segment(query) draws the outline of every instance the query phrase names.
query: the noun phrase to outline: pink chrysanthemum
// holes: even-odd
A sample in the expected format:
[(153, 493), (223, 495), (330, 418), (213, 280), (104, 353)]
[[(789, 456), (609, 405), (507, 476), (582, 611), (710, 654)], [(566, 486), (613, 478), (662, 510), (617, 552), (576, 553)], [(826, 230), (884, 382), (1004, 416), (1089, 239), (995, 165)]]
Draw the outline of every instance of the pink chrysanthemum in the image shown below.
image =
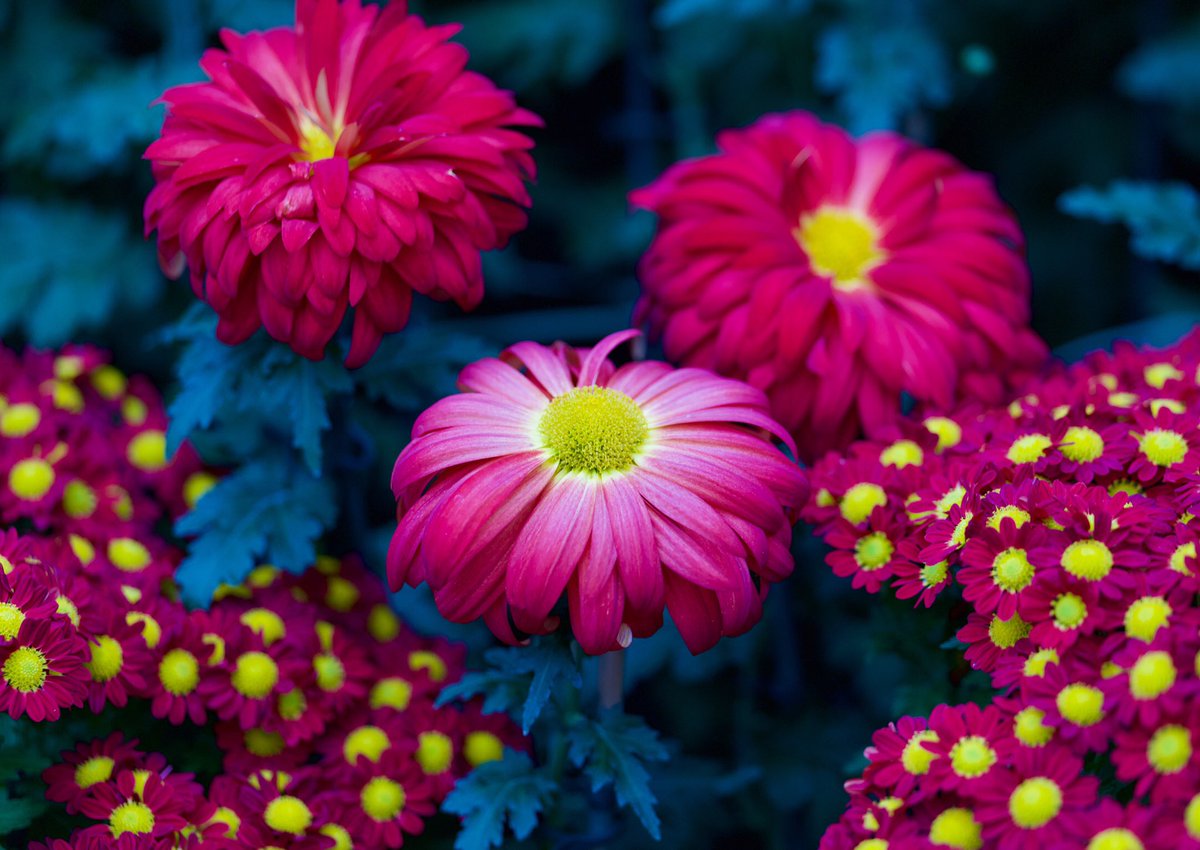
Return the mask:
[(428, 27), (397, 1), (383, 9), (354, 0), (297, 0), (295, 27), (245, 34), (222, 32), (223, 49), (210, 50), (200, 62), (210, 81), (172, 88), (162, 96), (169, 109), (160, 138), (147, 149), (157, 183), (144, 206), (147, 232), (157, 229), (163, 268), (177, 277), (186, 258), (194, 291), (217, 311), (219, 339), (238, 344), (260, 326), (307, 358), (319, 358), (350, 307), (356, 307), (348, 365), (368, 360), (383, 334), (399, 330), (407, 321), (413, 291), (471, 308), (482, 298), (480, 251), (499, 247), (524, 226), (529, 198), (523, 181), (533, 177), (532, 141), (510, 127), (541, 124), (483, 76), (465, 71), (466, 49), (448, 41), (456, 27)]
[(1047, 348), (1029, 329), (1029, 282), (1023, 236), (986, 176), (968, 171), (949, 156), (884, 132), (857, 140), (804, 112), (766, 116), (750, 127), (718, 136), (719, 154), (677, 164), (656, 182), (631, 194), (631, 203), (659, 214), (659, 232), (639, 267), (644, 293), (635, 315), (662, 335), (669, 358), (744, 379), (768, 392), (774, 414), (798, 439), (802, 453), (810, 458), (849, 441), (863, 428), (872, 434), (897, 416), (901, 392), (945, 406), (957, 395), (998, 400), (1005, 374), (1039, 365)]
[(440, 400), (417, 420), (412, 441), (398, 458), (392, 480), (400, 522), (388, 556), (391, 584), (429, 582), (442, 615), (459, 623), (483, 616), (498, 637), (516, 643), (513, 627), (528, 634), (546, 633), (558, 625), (551, 612), (566, 592), (574, 634), (588, 653), (602, 653), (658, 630), (665, 604), (693, 653), (709, 648), (723, 635), (741, 634), (759, 619), (765, 589), (791, 573), (790, 519), (805, 490), (802, 473), (771, 443), (774, 438), (793, 446), (787, 432), (767, 414), (765, 397), (752, 387), (696, 369), (674, 369), (662, 362), (635, 362), (616, 369), (606, 356), (637, 331), (611, 334), (589, 351), (524, 342), (507, 349), (501, 360), (488, 359), (466, 366), (459, 378), (465, 393)]

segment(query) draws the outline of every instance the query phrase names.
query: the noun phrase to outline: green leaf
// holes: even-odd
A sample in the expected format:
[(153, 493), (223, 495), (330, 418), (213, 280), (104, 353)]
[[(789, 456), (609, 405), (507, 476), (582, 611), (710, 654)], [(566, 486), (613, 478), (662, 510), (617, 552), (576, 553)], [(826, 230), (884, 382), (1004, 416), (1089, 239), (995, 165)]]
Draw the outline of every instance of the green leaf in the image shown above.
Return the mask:
[(454, 845), (457, 850), (486, 850), (504, 844), (506, 823), (517, 839), (526, 839), (537, 825), (537, 817), (557, 792), (557, 785), (544, 768), (534, 768), (528, 755), (507, 749), (502, 760), (483, 764), (457, 783), (454, 789), (442, 804), (442, 811), (463, 816), (463, 825)]
[(257, 561), (267, 561), (291, 572), (300, 572), (312, 564), (316, 555), (315, 541), (332, 525), (337, 515), (334, 489), (328, 480), (314, 478), (306, 469), (279, 454), (258, 456), (221, 481), (199, 501), (194, 509), (176, 522), (175, 531), (182, 536), (196, 536), (176, 575), (189, 602), (206, 603), (219, 584), (240, 582)]
[(118, 307), (139, 308), (156, 299), (162, 285), (153, 250), (134, 235), (118, 217), (81, 204), (43, 204), (27, 199), (0, 200), (0, 287), (0, 334), (21, 329), (32, 344), (42, 347), (58, 346), (74, 337), (82, 329), (104, 326)]
[(562, 683), (578, 689), (582, 682), (578, 661), (567, 642), (553, 635), (533, 638), (529, 646), (491, 649), (484, 656), (491, 669), (468, 674), (457, 683), (443, 689), (438, 699), (438, 706), (452, 701), (484, 695), (484, 712), (504, 711), (515, 714), (519, 708), (524, 733), (528, 734), (555, 690)]
[(0, 836), (26, 828), (35, 818), (49, 807), (45, 800), (32, 797), (10, 797), (9, 792), (0, 787)]
[(568, 730), (569, 756), (573, 764), (582, 768), (590, 779), (593, 794), (612, 783), (619, 805), (631, 808), (651, 836), (657, 840), (661, 837), (660, 821), (655, 810), (656, 799), (650, 788), (650, 776), (643, 763), (650, 761), (665, 761), (668, 755), (656, 732), (648, 727), (641, 718), (612, 711), (599, 720), (578, 716)]
[(431, 325), (409, 325), (402, 332), (385, 337), (376, 353), (354, 376), (356, 382), (370, 398), (383, 402), (400, 411), (417, 412), (434, 400), (455, 391), (457, 374), (468, 363), (498, 354), (496, 348), (481, 338)]
[(1129, 181), (1115, 181), (1105, 188), (1080, 187), (1063, 194), (1059, 199), (1059, 207), (1069, 215), (1109, 223), (1119, 222), (1131, 230), (1131, 249), (1140, 257), (1174, 263), (1189, 269), (1200, 269), (1200, 197), (1194, 189), (1186, 184), (1173, 182), (1156, 183)]

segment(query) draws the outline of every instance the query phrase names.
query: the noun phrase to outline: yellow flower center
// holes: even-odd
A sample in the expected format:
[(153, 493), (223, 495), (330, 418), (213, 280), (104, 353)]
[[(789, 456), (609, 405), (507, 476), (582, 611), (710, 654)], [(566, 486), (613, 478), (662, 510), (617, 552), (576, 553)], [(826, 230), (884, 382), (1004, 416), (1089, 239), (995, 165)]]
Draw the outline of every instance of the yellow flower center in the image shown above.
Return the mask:
[(453, 757), (453, 744), (450, 738), (441, 732), (427, 731), (419, 734), (416, 758), (422, 769), (427, 774), (434, 775), (446, 772), (450, 767)]
[(133, 573), (139, 572), (149, 565), (151, 561), (150, 553), (144, 545), (135, 539), (124, 537), (126, 538), (115, 538), (108, 543), (107, 554), (109, 561), (120, 570)]
[(948, 574), (948, 561), (944, 560), (937, 563), (923, 566), (920, 571), (920, 576), (923, 586), (928, 587), (933, 587), (945, 581)]
[(155, 818), (152, 810), (144, 803), (130, 800), (123, 803), (114, 808), (110, 815), (109, 824), (114, 838), (128, 833), (133, 834), (149, 834), (154, 830)]
[(333, 823), (327, 823), (318, 829), (318, 833), (334, 840), (334, 844), (330, 850), (352, 850), (353, 846), (352, 836), (347, 829), (339, 824)]
[(90, 661), (85, 665), (91, 675), (93, 680), (100, 683), (111, 681), (120, 673), (123, 667), (123, 648), (117, 640), (107, 635), (102, 635), (89, 644), (90, 652)]
[(1028, 636), (1032, 629), (1032, 625), (1015, 613), (1009, 620), (1003, 620), (997, 615), (993, 615), (989, 625), (989, 637), (992, 643), (1000, 649), (1009, 649), (1022, 639)]
[(1097, 581), (1106, 577), (1113, 567), (1113, 556), (1108, 547), (1101, 541), (1088, 539), (1073, 542), (1065, 549), (1061, 559), (1061, 565), (1069, 573), (1075, 577), (1090, 581)]
[(888, 850), (889, 841), (876, 838), (865, 839), (854, 846), (853, 850)]
[(880, 485), (869, 482), (860, 482), (848, 488), (842, 498), (840, 505), (841, 515), (848, 521), (856, 525), (865, 521), (876, 507), (885, 505), (887, 501), (886, 493)]
[(425, 670), (433, 682), (443, 682), (448, 674), (448, 668), (444, 660), (436, 653), (425, 650), (419, 650), (409, 653), (409, 666), (412, 671)]
[(1063, 455), (1072, 461), (1081, 462), (1094, 461), (1103, 455), (1105, 448), (1104, 440), (1098, 432), (1086, 426), (1073, 426), (1068, 428), (1064, 436), (1064, 443), (1060, 449)]
[(285, 747), (285, 742), (281, 734), (274, 732), (268, 732), (261, 729), (250, 729), (244, 735), (244, 744), (248, 752), (258, 757), (272, 757), (281, 754)]
[(256, 651), (245, 653), (238, 657), (230, 683), (238, 693), (250, 699), (263, 699), (272, 692), (278, 682), (279, 674), (277, 664), (269, 655)]
[(1013, 727), (1014, 735), (1024, 746), (1034, 748), (1043, 746), (1053, 738), (1054, 728), (1043, 723), (1045, 712), (1033, 706), (1028, 706), (1015, 714)]
[(389, 677), (379, 680), (372, 688), (369, 695), (369, 703), (372, 708), (388, 707), (400, 711), (406, 709), (410, 703), (413, 691), (412, 685), (405, 680), (397, 677)]
[(901, 760), (902, 765), (907, 772), (913, 775), (923, 775), (928, 772), (931, 764), (937, 755), (922, 745), (923, 742), (936, 742), (938, 738), (937, 733), (931, 730), (922, 730), (914, 734), (908, 741), (902, 751)]
[(1043, 434), (1035, 433), (1022, 436), (1016, 439), (1010, 447), (1006, 455), (1007, 459), (1016, 464), (1034, 463), (1043, 457), (1052, 444), (1051, 438)]
[(981, 826), (969, 809), (957, 807), (951, 807), (939, 814), (930, 825), (929, 839), (932, 844), (954, 848), (958, 850), (978, 850), (982, 847)]
[(1147, 384), (1156, 389), (1162, 389), (1169, 380), (1178, 380), (1184, 377), (1183, 372), (1170, 363), (1163, 362), (1149, 365), (1144, 370), (1144, 378)]
[(378, 762), (383, 754), (391, 746), (389, 736), (380, 728), (373, 726), (362, 726), (348, 734), (343, 745), (343, 752), (346, 762), (354, 766), (360, 756), (366, 757), (370, 762)]
[(1140, 598), (1131, 603), (1124, 616), (1124, 627), (1128, 636), (1148, 643), (1152, 641), (1159, 630), (1168, 624), (1172, 611), (1170, 604), (1162, 597), (1153, 596)]
[(881, 465), (902, 468), (912, 465), (922, 465), (924, 458), (924, 453), (919, 444), (907, 439), (901, 439), (886, 447), (880, 454)]
[(1097, 687), (1081, 683), (1074, 683), (1066, 686), (1056, 695), (1056, 705), (1063, 718), (1079, 727), (1090, 727), (1101, 721), (1104, 716), (1104, 695)]
[(485, 731), (473, 731), (467, 735), (464, 745), (464, 754), (469, 764), (473, 767), (488, 762), (501, 760), (503, 756), (503, 743), (495, 734)]
[(303, 715), (307, 708), (307, 702), (303, 692), (300, 688), (294, 688), (279, 696), (277, 703), (278, 712), (281, 718), (288, 721), (295, 721)]
[(338, 657), (331, 653), (320, 653), (313, 657), (313, 666), (316, 673), (317, 683), (321, 690), (331, 693), (340, 690), (344, 684), (346, 679), (344, 665)]
[(390, 821), (400, 814), (406, 802), (406, 795), (403, 787), (393, 780), (383, 776), (373, 777), (363, 788), (360, 797), (362, 808), (371, 819), (381, 823)]
[(861, 214), (830, 206), (825, 206), (802, 218), (793, 235), (808, 258), (813, 270), (819, 274), (833, 278), (833, 285), (842, 289), (851, 289), (865, 284), (864, 275), (884, 258), (884, 252), (879, 248), (877, 232), (873, 224)]
[(215, 810), (205, 825), (215, 824), (219, 823), (228, 827), (224, 837), (231, 839), (236, 839), (241, 825), (241, 818), (235, 811), (222, 805)]
[(124, 393), (127, 385), (127, 380), (124, 374), (114, 366), (106, 364), (98, 367), (91, 372), (90, 378), (94, 388), (105, 399), (112, 400)]
[(375, 640), (381, 643), (389, 642), (398, 636), (400, 629), (399, 619), (388, 605), (384, 603), (377, 603), (369, 612), (367, 622), (368, 631)]
[(2, 602), (0, 606), (0, 638), (11, 640), (16, 637), (25, 619), (25, 614), (20, 608), (9, 602)]
[(1129, 495), (1134, 495), (1142, 493), (1143, 489), (1140, 484), (1135, 481), (1128, 479), (1120, 479), (1111, 483), (1107, 488), (1110, 495), (1116, 495), (1119, 491)]
[(167, 466), (166, 449), (166, 435), (162, 430), (150, 429), (137, 434), (130, 442), (127, 448), (127, 458), (136, 468), (149, 472), (159, 471)]
[(10, 471), (8, 481), (9, 489), (19, 498), (26, 501), (37, 501), (47, 494), (55, 480), (55, 474), (50, 463), (40, 458), (26, 458), (14, 464)]
[(155, 648), (161, 640), (162, 634), (162, 628), (158, 621), (148, 614), (143, 612), (133, 611), (126, 615), (126, 622), (131, 625), (140, 624), (142, 628), (142, 635), (148, 647)]
[(1147, 653), (1138, 659), (1130, 670), (1129, 677), (1130, 692), (1135, 699), (1144, 700), (1154, 699), (1169, 690), (1175, 683), (1177, 674), (1176, 668), (1170, 654), (1164, 651), (1153, 651)]
[(961, 504), (966, 494), (966, 488), (961, 484), (957, 484), (935, 501), (935, 516), (940, 519), (944, 519), (948, 517), (949, 513), (952, 508)]
[(1056, 650), (1049, 648), (1044, 648), (1036, 651), (1029, 656), (1024, 663), (1023, 674), (1029, 677), (1044, 677), (1048, 664), (1059, 664), (1060, 658)]
[(1034, 829), (1045, 825), (1058, 815), (1062, 807), (1062, 791), (1054, 781), (1044, 776), (1037, 776), (1024, 781), (1015, 788), (1009, 799), (1009, 813), (1014, 823), (1019, 827), (1026, 829)]
[(992, 572), (994, 583), (1003, 590), (1012, 593), (1018, 592), (1029, 586), (1034, 577), (1035, 568), (1029, 561), (1025, 549), (1012, 547), (1000, 552), (994, 559)]
[(82, 621), (77, 607), (73, 601), (64, 595), (58, 594), (56, 597), (56, 609), (57, 613), (65, 615), (77, 629)]
[(1059, 630), (1068, 631), (1077, 628), (1086, 618), (1088, 612), (1086, 604), (1081, 597), (1073, 593), (1062, 593), (1052, 602), (1052, 609), (1055, 625)]
[(138, 427), (144, 423), (148, 415), (148, 409), (145, 402), (135, 396), (131, 395), (124, 398), (121, 403), (121, 413), (126, 422), (131, 426)]
[(186, 479), (183, 489), (183, 496), (188, 509), (194, 508), (198, 501), (212, 489), (217, 484), (217, 478), (208, 472), (201, 471), (192, 474)]
[(298, 836), (303, 834), (312, 824), (313, 816), (311, 810), (302, 800), (290, 795), (281, 795), (270, 802), (267, 806), (264, 813), (264, 819), (270, 828), (279, 832)]
[(329, 578), (325, 600), (326, 605), (333, 610), (344, 613), (352, 609), (360, 597), (360, 593), (356, 585), (349, 580), (339, 576)]
[(860, 567), (865, 571), (872, 571), (885, 565), (891, 558), (895, 548), (884, 532), (874, 532), (860, 538), (855, 544), (855, 558)]
[(159, 665), (158, 670), (160, 681), (167, 692), (177, 696), (184, 696), (193, 692), (198, 685), (199, 677), (199, 663), (196, 657), (186, 649), (176, 648), (166, 653)]
[(1168, 467), (1183, 460), (1187, 453), (1189, 447), (1185, 438), (1176, 432), (1168, 429), (1155, 428), (1148, 431), (1139, 438), (1139, 447), (1141, 451), (1151, 463), (1161, 467)]
[(77, 766), (74, 773), (74, 781), (78, 788), (85, 789), (99, 783), (108, 781), (112, 776), (115, 765), (114, 760), (107, 756), (95, 756), (84, 761)]
[(967, 778), (973, 778), (983, 775), (994, 765), (998, 758), (996, 753), (984, 737), (973, 735), (969, 735), (962, 738), (954, 744), (949, 753), (952, 768), (957, 775)]
[(1188, 764), (1193, 751), (1190, 730), (1183, 726), (1169, 723), (1157, 729), (1150, 739), (1147, 748), (1147, 759), (1151, 766), (1160, 774), (1176, 774)]
[(277, 613), (266, 608), (259, 607), (247, 610), (240, 617), (240, 622), (259, 635), (266, 646), (270, 646), (286, 636), (286, 626), (283, 620)]
[(1136, 834), (1125, 828), (1116, 827), (1103, 830), (1092, 837), (1085, 850), (1144, 850), (1144, 846)]
[(938, 438), (936, 449), (938, 453), (957, 445), (962, 440), (962, 428), (956, 421), (947, 417), (931, 416), (923, 420), (924, 427)]
[(1185, 829), (1190, 837), (1196, 840), (1200, 840), (1200, 794), (1197, 794), (1191, 799), (1186, 808), (1184, 818)]
[(1012, 520), (1016, 528), (1020, 528), (1031, 520), (1030, 514), (1025, 510), (1014, 505), (1006, 505), (996, 509), (987, 520), (987, 526), (995, 530), (998, 530), (1003, 520), (1007, 518)]
[(28, 403), (17, 403), (5, 409), (0, 418), (0, 433), (7, 437), (14, 438), (24, 437), (37, 428), (41, 420), (40, 410), (35, 405)]
[(649, 427), (639, 406), (628, 396), (616, 389), (585, 385), (553, 398), (538, 422), (538, 432), (545, 448), (563, 471), (601, 475), (605, 473), (625, 471), (632, 467), (647, 438)]
[(1197, 549), (1194, 541), (1189, 541), (1182, 544), (1176, 548), (1170, 557), (1169, 562), (1170, 569), (1181, 574), (1191, 576), (1191, 571), (1187, 565), (1188, 560), (1196, 558), (1197, 554)]
[(76, 479), (69, 482), (64, 488), (62, 500), (64, 512), (76, 519), (90, 517), (94, 512), (98, 504), (98, 497), (94, 490), (81, 480)]

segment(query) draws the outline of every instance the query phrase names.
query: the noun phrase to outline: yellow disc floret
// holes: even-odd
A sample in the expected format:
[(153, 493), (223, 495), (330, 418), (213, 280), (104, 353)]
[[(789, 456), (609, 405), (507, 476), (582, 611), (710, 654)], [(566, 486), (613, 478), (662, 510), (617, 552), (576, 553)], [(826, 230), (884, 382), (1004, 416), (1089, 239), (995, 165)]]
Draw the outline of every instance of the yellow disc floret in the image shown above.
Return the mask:
[(270, 828), (279, 832), (297, 836), (302, 835), (311, 826), (313, 818), (312, 812), (304, 802), (295, 796), (287, 795), (281, 795), (268, 803), (263, 816), (265, 821)]
[(901, 439), (896, 441), (882, 450), (879, 458), (882, 465), (903, 468), (912, 465), (920, 466), (924, 460), (924, 453), (920, 445), (911, 440)]
[(1177, 671), (1171, 655), (1164, 651), (1158, 650), (1146, 653), (1137, 660), (1129, 671), (1129, 685), (1132, 696), (1139, 700), (1149, 700), (1154, 699), (1166, 692), (1175, 684)]
[(10, 470), (8, 481), (9, 488), (15, 496), (26, 501), (37, 501), (46, 495), (54, 484), (55, 474), (52, 465), (42, 458), (33, 457), (21, 460), (14, 464)]
[(272, 692), (278, 682), (279, 672), (276, 662), (266, 653), (254, 651), (241, 654), (236, 660), (234, 673), (231, 678), (231, 684), (238, 693), (250, 699), (263, 699)]
[(802, 217), (794, 233), (797, 242), (807, 256), (814, 271), (832, 279), (835, 287), (846, 289), (864, 285), (863, 276), (886, 256), (878, 245), (878, 236), (874, 225), (863, 215), (849, 210), (831, 206), (824, 206), (813, 213)]
[(1194, 839), (1200, 841), (1200, 792), (1191, 798), (1186, 808), (1184, 816), (1184, 822), (1185, 828), (1189, 836)]
[(628, 470), (633, 466), (646, 441), (650, 430), (642, 410), (630, 397), (619, 391), (607, 387), (586, 386), (571, 390), (554, 398), (541, 416), (537, 427), (543, 446), (562, 471), (597, 475)]
[(96, 492), (83, 481), (77, 479), (69, 482), (64, 488), (62, 499), (63, 510), (67, 515), (77, 519), (90, 517), (95, 511), (98, 504), (98, 498)]
[(1188, 566), (1188, 561), (1197, 558), (1197, 548), (1194, 541), (1188, 541), (1178, 546), (1173, 552), (1168, 561), (1168, 565), (1171, 570), (1184, 575), (1190, 576), (1192, 572)]
[(1073, 683), (1064, 687), (1056, 696), (1056, 707), (1064, 719), (1080, 727), (1090, 727), (1101, 721), (1104, 716), (1104, 697), (1102, 692), (1096, 687), (1082, 683)]
[(861, 537), (855, 544), (855, 560), (862, 569), (868, 572), (879, 568), (885, 565), (890, 561), (895, 549), (894, 545), (884, 532), (874, 532)]
[(388, 707), (400, 711), (406, 710), (411, 701), (413, 690), (411, 683), (399, 677), (387, 677), (378, 681), (373, 686), (368, 696), (369, 703), (372, 708)]
[(1002, 620), (997, 613), (992, 618), (989, 624), (989, 638), (994, 645), (1002, 649), (1008, 649), (1031, 633), (1032, 625), (1021, 618), (1018, 614), (1014, 614), (1009, 620)]
[(1088, 611), (1086, 603), (1079, 595), (1068, 592), (1061, 594), (1054, 599), (1051, 608), (1055, 627), (1062, 631), (1069, 631), (1079, 627), (1087, 617)]
[(10, 602), (1, 602), (0, 607), (0, 638), (7, 640), (15, 639), (25, 619), (25, 614), (20, 608)]
[(101, 635), (89, 644), (90, 654), (90, 659), (85, 665), (95, 682), (102, 683), (110, 681), (120, 674), (123, 667), (124, 659), (123, 649), (120, 643), (112, 637), (107, 635)]
[(385, 603), (378, 603), (370, 609), (367, 620), (367, 628), (370, 635), (377, 641), (381, 643), (389, 642), (398, 636), (400, 629), (400, 621), (390, 606)]
[(1048, 450), (1053, 444), (1050, 438), (1043, 434), (1035, 433), (1021, 436), (1013, 442), (1006, 454), (1007, 459), (1015, 464), (1021, 464), (1034, 463), (1043, 458)]
[(1086, 426), (1073, 426), (1067, 429), (1060, 449), (1063, 455), (1071, 461), (1080, 462), (1094, 461), (1102, 456), (1105, 450), (1104, 440), (1098, 432)]
[(962, 427), (954, 420), (948, 417), (932, 416), (923, 420), (924, 427), (938, 438), (936, 450), (939, 453), (960, 443), (962, 438)]
[(902, 751), (901, 758), (901, 764), (907, 772), (913, 775), (923, 775), (927, 773), (933, 761), (938, 755), (922, 745), (926, 742), (936, 742), (938, 738), (937, 733), (932, 730), (920, 730), (910, 737)]
[(155, 823), (154, 814), (150, 807), (139, 801), (129, 800), (115, 807), (110, 814), (109, 823), (113, 837), (117, 838), (125, 834), (148, 834), (153, 831)]
[(111, 757), (99, 755), (87, 759), (80, 763), (76, 768), (73, 776), (76, 786), (81, 789), (86, 789), (96, 784), (107, 781), (112, 777), (115, 766), (115, 762)]
[(327, 823), (319, 828), (318, 833), (331, 839), (335, 842), (330, 850), (352, 850), (353, 846), (353, 840), (349, 831), (344, 827), (336, 823)]
[(443, 773), (450, 769), (454, 753), (452, 740), (444, 733), (433, 731), (419, 733), (416, 758), (422, 769), (427, 774), (433, 775)]
[(137, 434), (129, 443), (127, 449), (127, 459), (136, 467), (144, 471), (152, 472), (161, 470), (167, 465), (166, 448), (166, 435), (162, 430), (150, 429)]
[(1021, 744), (1027, 747), (1035, 748), (1043, 746), (1053, 738), (1055, 731), (1053, 727), (1044, 723), (1045, 712), (1035, 706), (1027, 706), (1014, 715), (1013, 728), (1014, 735)]
[(152, 558), (146, 547), (140, 542), (132, 538), (121, 537), (112, 539), (107, 545), (107, 555), (110, 562), (119, 569), (126, 572), (139, 572), (147, 567), (151, 562)]
[(346, 677), (344, 665), (338, 656), (332, 653), (319, 653), (313, 657), (313, 665), (318, 686), (325, 692), (332, 693), (341, 689), (345, 683)]
[(1113, 556), (1107, 545), (1098, 540), (1086, 539), (1076, 541), (1067, 546), (1061, 558), (1061, 566), (1069, 573), (1075, 577), (1089, 581), (1097, 581), (1107, 577), (1113, 566)]
[(34, 431), (41, 422), (41, 414), (39, 408), (35, 405), (27, 403), (17, 403), (6, 408), (0, 416), (0, 434), (13, 438), (23, 437)]
[(969, 735), (961, 738), (953, 745), (949, 753), (951, 767), (955, 773), (964, 778), (975, 778), (987, 773), (996, 762), (998, 755), (983, 736)]
[(1057, 664), (1061, 661), (1058, 652), (1052, 648), (1043, 648), (1035, 651), (1028, 656), (1023, 667), (1023, 675), (1030, 677), (1042, 678), (1045, 674), (1046, 668), (1049, 664)]
[(244, 611), (239, 619), (241, 623), (260, 636), (265, 646), (271, 646), (286, 636), (287, 629), (282, 617), (270, 609), (259, 607)]
[(1027, 553), (1024, 549), (1013, 547), (1004, 550), (997, 555), (993, 562), (992, 574), (994, 583), (1003, 590), (1012, 593), (1018, 592), (1026, 588), (1033, 581), (1035, 569), (1028, 559)]
[(433, 682), (443, 682), (449, 673), (448, 668), (445, 662), (437, 653), (425, 650), (417, 650), (410, 653), (408, 658), (410, 670), (425, 670)]
[(958, 807), (952, 807), (941, 812), (930, 825), (929, 839), (932, 844), (963, 850), (979, 850), (982, 846), (981, 826), (969, 809)]
[(1145, 850), (1144, 845), (1134, 832), (1120, 827), (1113, 827), (1104, 830), (1093, 836), (1087, 845), (1085, 850)]
[(1031, 520), (1031, 516), (1028, 511), (1014, 505), (1006, 505), (998, 508), (990, 515), (987, 521), (987, 526), (993, 529), (998, 530), (1001, 524), (1004, 519), (1010, 519), (1014, 522), (1015, 527), (1019, 529)]
[(343, 613), (350, 611), (358, 601), (360, 594), (357, 586), (351, 581), (340, 576), (329, 577), (325, 600), (325, 604), (333, 610)]
[(391, 742), (387, 734), (380, 728), (368, 725), (359, 727), (348, 734), (343, 745), (343, 754), (347, 763), (354, 765), (361, 756), (372, 762), (378, 762), (384, 752), (391, 746)]
[(1160, 774), (1167, 775), (1178, 773), (1187, 765), (1191, 758), (1193, 750), (1190, 731), (1187, 727), (1175, 724), (1167, 724), (1157, 729), (1151, 737), (1147, 746), (1147, 759), (1152, 768)]
[(1163, 597), (1147, 596), (1138, 599), (1131, 603), (1124, 616), (1124, 628), (1128, 636), (1148, 643), (1152, 641), (1159, 630), (1167, 625), (1173, 612), (1171, 606)]
[(406, 801), (406, 796), (403, 786), (386, 776), (376, 776), (366, 783), (361, 792), (360, 800), (363, 811), (373, 820), (380, 823), (387, 822), (398, 816), (403, 809)]
[(166, 653), (159, 665), (158, 671), (160, 681), (167, 692), (176, 696), (185, 696), (193, 692), (199, 683), (199, 663), (194, 654), (184, 648), (175, 648)]
[(464, 744), (464, 754), (469, 764), (474, 767), (487, 762), (502, 760), (503, 755), (503, 743), (494, 733), (478, 730), (467, 734)]
[(1182, 461), (1188, 452), (1189, 446), (1185, 438), (1173, 430), (1158, 428), (1154, 428), (1139, 437), (1139, 449), (1152, 464), (1162, 467), (1168, 467)]
[(887, 495), (883, 488), (877, 484), (870, 482), (860, 482), (847, 489), (840, 503), (840, 513), (848, 521), (856, 525), (865, 521), (876, 507), (887, 505)]
[(256, 728), (246, 731), (243, 737), (243, 741), (247, 751), (256, 756), (266, 758), (278, 755), (285, 749), (285, 742), (281, 734)]
[(1048, 823), (1058, 815), (1062, 808), (1063, 798), (1061, 789), (1053, 780), (1043, 776), (1036, 776), (1020, 783), (1010, 795), (1008, 807), (1011, 818), (1018, 827), (1026, 829), (1036, 829)]
[(199, 471), (189, 476), (184, 482), (183, 491), (184, 501), (189, 509), (194, 508), (201, 498), (209, 492), (217, 483), (217, 478), (209, 472)]

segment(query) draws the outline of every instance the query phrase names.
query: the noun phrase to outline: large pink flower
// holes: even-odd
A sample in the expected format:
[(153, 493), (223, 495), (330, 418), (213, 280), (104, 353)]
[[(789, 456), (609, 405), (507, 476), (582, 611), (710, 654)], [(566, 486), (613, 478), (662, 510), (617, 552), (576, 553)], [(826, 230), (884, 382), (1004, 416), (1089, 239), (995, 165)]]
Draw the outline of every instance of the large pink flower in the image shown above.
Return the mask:
[(1029, 328), (1029, 280), (1021, 231), (986, 176), (966, 170), (946, 153), (923, 148), (889, 132), (856, 139), (804, 112), (766, 116), (749, 128), (727, 131), (718, 137), (719, 154), (677, 163), (653, 184), (630, 194), (632, 203), (659, 214), (659, 232), (639, 266), (644, 292), (634, 318), (661, 334), (669, 359), (744, 379), (768, 393), (773, 414), (794, 434), (805, 458), (845, 444), (863, 429), (872, 435), (898, 415), (901, 393), (945, 407), (959, 394), (998, 401), (1007, 374), (1039, 365), (1047, 353), (1044, 344)]
[(180, 275), (186, 258), (194, 291), (219, 313), (218, 338), (235, 345), (261, 326), (304, 356), (318, 359), (350, 307), (355, 307), (349, 366), (366, 362), (384, 334), (399, 330), (407, 321), (413, 290), (470, 309), (482, 298), (480, 251), (500, 247), (525, 224), (529, 198), (523, 182), (534, 174), (529, 138), (507, 127), (541, 123), (483, 76), (465, 71), (466, 49), (448, 41), (456, 27), (428, 27), (396, 1), (383, 10), (352, 0), (296, 0), (296, 27), (221, 36), (225, 49), (209, 50), (200, 63), (211, 81), (172, 88), (162, 96), (168, 108), (161, 138), (147, 148), (157, 182), (145, 205), (146, 231), (158, 230), (160, 260), (170, 275)]
[(768, 415), (761, 391), (698, 369), (675, 369), (662, 362), (635, 362), (616, 368), (606, 356), (637, 331), (609, 335), (590, 351), (524, 342), (507, 349), (501, 357), (469, 364), (459, 376), (463, 393), (437, 401), (413, 426), (413, 439), (397, 459), (392, 479), (400, 521), (388, 557), (391, 584), (429, 582), (442, 615), (459, 623), (482, 617), (500, 638), (516, 643), (517, 633), (546, 633), (558, 625), (552, 611), (566, 591), (573, 631), (586, 652), (602, 653), (659, 629), (665, 604), (693, 653), (709, 648), (722, 636), (742, 633), (758, 621), (766, 588), (791, 573), (790, 522), (806, 486), (799, 469), (773, 445), (773, 438), (793, 446), (787, 432)]

